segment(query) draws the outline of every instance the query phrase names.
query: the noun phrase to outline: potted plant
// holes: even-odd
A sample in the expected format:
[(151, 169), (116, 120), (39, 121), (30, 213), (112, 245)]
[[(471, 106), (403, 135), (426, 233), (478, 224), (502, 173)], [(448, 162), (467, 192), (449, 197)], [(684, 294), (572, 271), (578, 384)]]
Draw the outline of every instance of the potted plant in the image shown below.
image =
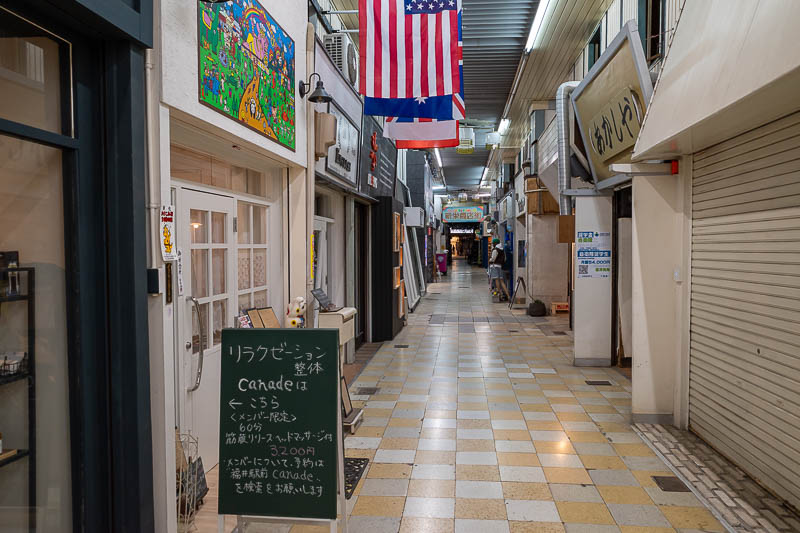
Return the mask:
[(529, 305), (528, 312), (529, 316), (537, 317), (546, 316), (547, 314), (547, 309), (545, 304), (540, 300), (536, 299)]

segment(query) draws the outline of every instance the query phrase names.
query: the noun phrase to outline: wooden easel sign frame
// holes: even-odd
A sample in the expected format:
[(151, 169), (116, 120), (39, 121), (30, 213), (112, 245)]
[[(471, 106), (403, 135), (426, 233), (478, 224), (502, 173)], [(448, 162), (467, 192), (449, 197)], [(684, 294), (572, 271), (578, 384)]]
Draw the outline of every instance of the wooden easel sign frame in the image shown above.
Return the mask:
[(347, 506), (345, 497), (338, 334), (338, 329), (223, 329), (222, 337), (220, 403), (220, 455), (219, 466), (218, 533), (224, 533), (225, 515), (237, 516), (235, 532), (244, 533), (247, 523), (316, 524), (329, 523), (331, 533), (337, 532), (337, 513), (342, 516), (342, 530), (347, 533)]

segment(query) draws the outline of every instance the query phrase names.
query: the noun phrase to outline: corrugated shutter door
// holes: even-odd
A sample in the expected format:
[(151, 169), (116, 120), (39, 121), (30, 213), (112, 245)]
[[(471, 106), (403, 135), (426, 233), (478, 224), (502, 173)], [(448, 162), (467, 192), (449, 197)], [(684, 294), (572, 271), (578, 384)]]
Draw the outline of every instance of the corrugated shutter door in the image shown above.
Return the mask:
[(800, 112), (740, 135), (694, 155), (692, 201), (693, 211), (689, 422), (692, 430), (782, 498), (800, 508)]

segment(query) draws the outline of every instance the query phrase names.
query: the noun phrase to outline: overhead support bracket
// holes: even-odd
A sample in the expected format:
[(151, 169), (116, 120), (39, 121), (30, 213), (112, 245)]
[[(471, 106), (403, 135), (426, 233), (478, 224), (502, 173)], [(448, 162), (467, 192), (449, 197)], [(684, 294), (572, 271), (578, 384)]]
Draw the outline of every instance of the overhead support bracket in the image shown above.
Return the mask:
[(607, 196), (611, 195), (611, 191), (600, 191), (593, 189), (586, 188), (588, 189), (566, 189), (561, 192), (562, 195), (575, 197), (580, 196), (596, 197)]
[(601, 190), (611, 189), (632, 180), (636, 176), (645, 176), (652, 177), (677, 175), (679, 170), (678, 161), (668, 161), (670, 162), (649, 163), (645, 162), (641, 163), (626, 163), (612, 164), (608, 167), (611, 172), (617, 173), (597, 184), (596, 189)]

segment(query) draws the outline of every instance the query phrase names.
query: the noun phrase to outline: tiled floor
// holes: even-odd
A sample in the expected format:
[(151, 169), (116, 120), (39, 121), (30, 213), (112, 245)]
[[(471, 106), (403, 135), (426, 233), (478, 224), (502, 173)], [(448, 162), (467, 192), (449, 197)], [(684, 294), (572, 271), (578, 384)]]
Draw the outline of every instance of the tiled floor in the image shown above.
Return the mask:
[[(720, 523), (690, 492), (661, 492), (652, 476), (673, 476), (667, 467), (630, 428), (630, 382), (614, 369), (578, 368), (571, 366), (571, 339), (566, 317), (531, 318), (521, 310), (509, 311), (506, 304), (493, 303), (487, 289), (485, 271), (457, 263), (443, 282), (432, 285), (399, 337), (383, 345), (350, 388), (354, 403), (365, 410), (365, 421), (356, 434), (346, 439), (346, 456), (371, 458), (370, 466), (349, 503), (350, 533), (492, 533), (615, 532), (634, 533), (724, 531)], [(379, 387), (376, 395), (357, 396), (359, 387)], [(608, 380), (611, 386), (587, 385), (586, 380)], [(295, 526), (291, 533), (327, 530)], [(273, 526), (257, 526), (247, 531), (277, 531)]]

